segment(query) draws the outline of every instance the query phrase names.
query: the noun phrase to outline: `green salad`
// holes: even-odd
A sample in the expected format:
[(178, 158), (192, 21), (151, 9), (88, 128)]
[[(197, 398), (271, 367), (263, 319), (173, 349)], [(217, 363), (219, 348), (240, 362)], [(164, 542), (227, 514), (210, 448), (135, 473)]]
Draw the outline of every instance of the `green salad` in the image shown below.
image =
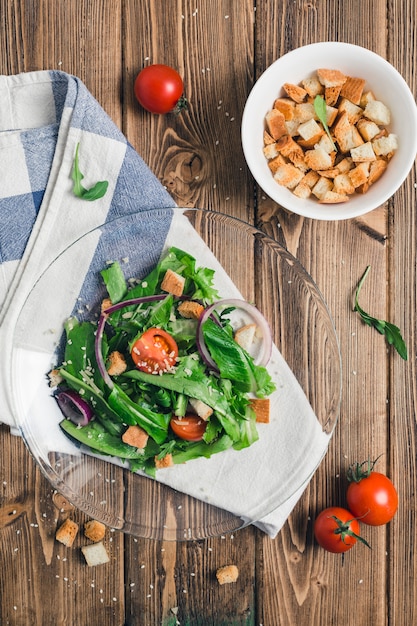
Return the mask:
[[(252, 445), (258, 438), (256, 402), (260, 402), (263, 409), (275, 386), (266, 368), (272, 344), (267, 324), (257, 309), (241, 299), (220, 300), (214, 287), (214, 270), (197, 266), (195, 258), (180, 249), (172, 247), (147, 277), (133, 284), (125, 279), (120, 263), (115, 262), (101, 272), (109, 297), (103, 301), (98, 321), (79, 321), (73, 317), (65, 323), (65, 349), (62, 361), (53, 372), (57, 386), (55, 396), (64, 417), (59, 425), (67, 435), (95, 453), (119, 458), (127, 462), (132, 471), (140, 470), (154, 477), (157, 469), (212, 455), (232, 448), (239, 450)], [(240, 310), (253, 320), (243, 328), (261, 335), (260, 356), (252, 357), (250, 347), (243, 347), (237, 339), (239, 330), (232, 323), (233, 313)]]

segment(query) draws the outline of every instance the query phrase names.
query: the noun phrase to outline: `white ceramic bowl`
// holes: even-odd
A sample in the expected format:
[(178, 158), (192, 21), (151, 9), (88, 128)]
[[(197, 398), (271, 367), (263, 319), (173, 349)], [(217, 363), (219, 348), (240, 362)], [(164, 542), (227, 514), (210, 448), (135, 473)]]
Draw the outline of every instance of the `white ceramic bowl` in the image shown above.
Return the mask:
[[(279, 58), (261, 75), (249, 95), (242, 118), (242, 141), (245, 158), (253, 176), (265, 193), (282, 207), (302, 216), (323, 220), (340, 220), (362, 215), (380, 206), (394, 194), (404, 181), (413, 165), (417, 151), (417, 110), (415, 101), (409, 87), (397, 70), (379, 55), (359, 46), (337, 42), (321, 42), (296, 49)], [(285, 94), (281, 86), (286, 82), (298, 84), (305, 78), (313, 74), (318, 68), (338, 69), (347, 75), (366, 79), (365, 90), (369, 89), (391, 110), (391, 122), (388, 130), (397, 135), (399, 146), (382, 177), (364, 194), (353, 194), (347, 203), (324, 205), (312, 198), (302, 200), (274, 180), (262, 151), (266, 113), (271, 109), (276, 98)]]

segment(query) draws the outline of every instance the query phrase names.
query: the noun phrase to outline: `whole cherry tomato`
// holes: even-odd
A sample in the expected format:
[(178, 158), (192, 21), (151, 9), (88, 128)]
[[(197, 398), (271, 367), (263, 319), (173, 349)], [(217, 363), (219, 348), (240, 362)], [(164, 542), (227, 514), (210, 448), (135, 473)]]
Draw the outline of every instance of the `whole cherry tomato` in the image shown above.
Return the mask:
[(376, 526), (382, 525), (387, 523), (392, 519), (396, 512), (398, 507), (398, 494), (392, 482), (388, 477), (381, 473), (372, 471), (376, 461), (367, 461), (361, 464), (356, 463), (350, 466), (347, 475), (349, 482), (346, 496), (348, 505), (355, 517), (359, 518), (361, 522), (369, 525)]
[(186, 415), (181, 418), (172, 417), (170, 421), (171, 428), (175, 435), (184, 440), (191, 441), (198, 441), (202, 440), (207, 424), (202, 418), (193, 415)]
[(366, 541), (360, 536), (360, 529), (358, 520), (352, 514), (349, 510), (341, 507), (333, 506), (325, 509), (319, 514), (314, 523), (314, 534), (317, 541), (321, 547), (330, 552), (335, 553), (343, 553), (349, 550), (355, 545), (358, 540), (368, 545)]
[(131, 355), (137, 369), (149, 373), (157, 373), (167, 371), (175, 365), (178, 355), (178, 347), (173, 337), (161, 328), (150, 328), (141, 335), (134, 343), (131, 349)]
[(156, 64), (145, 67), (137, 76), (134, 85), (134, 93), (139, 103), (147, 110), (152, 113), (159, 114), (164, 114), (170, 112), (179, 112), (187, 106), (187, 102), (183, 95), (183, 80), (176, 70), (168, 66), (161, 64)]

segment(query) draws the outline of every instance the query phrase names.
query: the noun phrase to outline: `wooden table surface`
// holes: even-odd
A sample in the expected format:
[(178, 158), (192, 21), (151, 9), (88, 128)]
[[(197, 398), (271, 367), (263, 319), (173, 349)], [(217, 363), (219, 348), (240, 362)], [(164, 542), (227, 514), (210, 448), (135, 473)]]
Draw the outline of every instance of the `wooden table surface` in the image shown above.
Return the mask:
[[(256, 188), (244, 161), (240, 138), (240, 123), (245, 101), (255, 80), (272, 61), (300, 45), (331, 39), (365, 46), (389, 60), (398, 69), (416, 95), (416, 0), (209, 0), (0, 0), (0, 75), (55, 68), (79, 76), (181, 206), (202, 207), (236, 216), (265, 230), (297, 257), (314, 279), (329, 305), (340, 341), (343, 367), (343, 391), (340, 417), (327, 454), (282, 531), (273, 540), (252, 526), (214, 539), (181, 543), (140, 539), (110, 530), (106, 540), (111, 563), (94, 569), (87, 567), (77, 549), (67, 549), (53, 539), (57, 522), (68, 514), (68, 503), (61, 502), (34, 463), (23, 442), (1, 425), (0, 486), (0, 624), (31, 626), (199, 625), (314, 626), (411, 626), (417, 623), (416, 422), (416, 168), (391, 200), (365, 217), (341, 222), (318, 222), (287, 213)], [(322, 507), (344, 503), (346, 469), (350, 463), (380, 456), (378, 469), (390, 475), (399, 490), (400, 508), (390, 525), (365, 530), (372, 551), (361, 545), (342, 558), (322, 551), (313, 540), (312, 521)], [(132, 85), (138, 70), (152, 61), (176, 66), (183, 77), (190, 104), (188, 112), (178, 117), (149, 115), (134, 102)], [(373, 267), (362, 296), (362, 306), (401, 327), (409, 352), (409, 361), (402, 361), (378, 333), (362, 324), (352, 309), (352, 293), (367, 264)], [(216, 568), (225, 563), (236, 563), (241, 574), (236, 584), (220, 586), (215, 579)], [(83, 513), (71, 511), (82, 522)]]

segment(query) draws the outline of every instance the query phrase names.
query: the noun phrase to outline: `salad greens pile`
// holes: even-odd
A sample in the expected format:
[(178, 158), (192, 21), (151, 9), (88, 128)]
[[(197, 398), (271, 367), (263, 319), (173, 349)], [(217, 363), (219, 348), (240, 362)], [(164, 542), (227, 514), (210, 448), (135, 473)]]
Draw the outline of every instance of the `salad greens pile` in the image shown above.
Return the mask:
[[(230, 448), (241, 449), (250, 446), (258, 439), (255, 414), (251, 406), (250, 397), (265, 398), (274, 391), (275, 386), (266, 368), (255, 364), (253, 358), (234, 340), (230, 316), (232, 306), (212, 314), (201, 325), (201, 320), (183, 317), (177, 309), (184, 300), (198, 301), (204, 308), (218, 301), (219, 297), (213, 286), (214, 271), (208, 268), (197, 267), (195, 258), (174, 246), (146, 277), (133, 286), (126, 281), (120, 265), (116, 262), (101, 272), (112, 305), (106, 315), (104, 330), (100, 338), (100, 359), (96, 358), (98, 323), (70, 318), (65, 325), (66, 337), (64, 358), (58, 368), (61, 378), (55, 396), (68, 389), (90, 408), (91, 417), (86, 424), (81, 426), (66, 418), (59, 424), (67, 435), (88, 447), (95, 453), (113, 456), (127, 461), (132, 471), (141, 470), (154, 477), (158, 463), (169, 454), (173, 463), (182, 463), (200, 457), (209, 457)], [(175, 341), (179, 351), (174, 366), (153, 374), (139, 369), (132, 358), (132, 348), (148, 329), (165, 330)], [(200, 440), (190, 441), (178, 436), (170, 425), (172, 417), (180, 419), (190, 414), (190, 404), (198, 400), (212, 411), (205, 424), (205, 429)], [(162, 290), (161, 284), (168, 269), (185, 278), (183, 295), (179, 298)], [(103, 377), (99, 361), (108, 364), (109, 355), (116, 351), (124, 357), (126, 370), (117, 375)], [(122, 441), (123, 434), (131, 425), (139, 425), (149, 436), (143, 449)], [(202, 355), (198, 332), (200, 322), (203, 340), (217, 369), (210, 368)], [(149, 296), (160, 295), (158, 300), (149, 301)], [(135, 300), (134, 304), (123, 304)]]

